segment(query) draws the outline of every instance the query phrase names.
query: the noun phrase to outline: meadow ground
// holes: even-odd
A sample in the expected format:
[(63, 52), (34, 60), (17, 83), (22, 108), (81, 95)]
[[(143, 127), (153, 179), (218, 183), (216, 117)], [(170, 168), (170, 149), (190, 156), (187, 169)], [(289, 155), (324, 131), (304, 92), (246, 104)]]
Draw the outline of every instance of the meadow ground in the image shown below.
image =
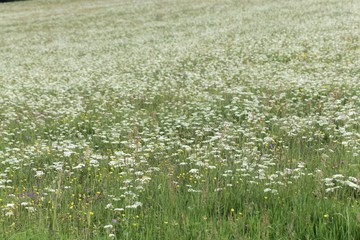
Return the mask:
[(360, 240), (360, 39), (360, 1), (318, 0), (287, 1), (283, 0), (121, 0), (35, 0), (0, 4), (0, 239), (254, 239), (295, 239)]

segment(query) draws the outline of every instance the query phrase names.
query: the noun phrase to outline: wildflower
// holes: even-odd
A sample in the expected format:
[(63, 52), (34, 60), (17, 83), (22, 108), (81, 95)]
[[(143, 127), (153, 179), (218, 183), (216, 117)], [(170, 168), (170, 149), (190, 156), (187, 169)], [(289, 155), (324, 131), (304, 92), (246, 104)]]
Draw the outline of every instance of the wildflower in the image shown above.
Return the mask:
[(203, 191), (201, 190), (196, 190), (191, 188), (187, 190), (189, 191), (187, 192), (191, 192), (200, 193)]
[(40, 177), (44, 175), (45, 173), (42, 171), (36, 171), (35, 177)]
[(352, 181), (347, 180), (343, 182), (345, 183), (343, 184), (345, 184), (350, 187), (354, 189), (356, 189), (360, 190), (360, 186), (352, 182)]
[(15, 204), (13, 203), (9, 203), (5, 206), (8, 208), (14, 208), (15, 206)]
[(14, 212), (13, 211), (9, 211), (5, 213), (5, 216), (9, 217), (14, 215)]
[(278, 194), (278, 191), (276, 189), (272, 189), (271, 192), (273, 194)]
[(26, 207), (24, 208), (30, 212), (35, 212), (35, 208), (33, 207)]
[(199, 169), (192, 169), (188, 172), (193, 174), (195, 173), (198, 173), (199, 171)]
[(334, 187), (325, 189), (326, 192), (332, 192), (336, 189), (340, 188), (340, 186), (338, 186)]
[(74, 153), (71, 151), (64, 151), (64, 153), (63, 153), (65, 157), (68, 157), (72, 155)]
[(142, 206), (142, 203), (140, 202), (135, 202), (133, 205), (129, 205), (124, 208), (126, 208), (135, 209)]
[(269, 192), (273, 190), (270, 188), (265, 188), (264, 190), (265, 194), (267, 192)]
[(351, 176), (347, 178), (350, 180), (348, 181), (351, 181), (355, 183), (358, 182), (357, 178)]
[(333, 179), (342, 178), (343, 178), (345, 177), (341, 174), (336, 174), (332, 176)]

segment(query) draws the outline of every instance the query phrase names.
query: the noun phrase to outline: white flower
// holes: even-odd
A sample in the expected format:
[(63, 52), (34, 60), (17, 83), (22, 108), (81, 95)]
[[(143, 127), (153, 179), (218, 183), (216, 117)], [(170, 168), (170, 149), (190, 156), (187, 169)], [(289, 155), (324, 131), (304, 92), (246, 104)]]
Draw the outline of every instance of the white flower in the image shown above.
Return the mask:
[(84, 165), (86, 164), (81, 163), (76, 166), (72, 168), (74, 169), (80, 169), (86, 166)]
[(40, 177), (44, 175), (45, 173), (42, 171), (36, 171), (35, 177)]
[(337, 187), (329, 188), (325, 189), (326, 192), (332, 192), (336, 189), (340, 188), (340, 186), (335, 186)]
[(298, 168), (304, 168), (305, 167), (304, 163), (300, 162), (298, 164)]
[(33, 207), (25, 207), (25, 209), (26, 209), (30, 212), (35, 212), (35, 208)]
[(91, 159), (89, 163), (90, 165), (90, 166), (94, 167), (98, 167), (99, 166), (99, 162), (96, 160), (92, 159), (92, 161)]
[(10, 203), (6, 205), (8, 208), (14, 208), (15, 206), (15, 204), (11, 203)]
[(343, 178), (345, 177), (341, 174), (336, 174), (332, 176), (333, 179), (342, 178)]
[(270, 188), (265, 188), (264, 190), (265, 194), (267, 192), (269, 192), (273, 190)]
[(67, 157), (71, 156), (71, 154), (75, 153), (71, 151), (64, 151), (64, 156)]
[(278, 191), (276, 189), (272, 189), (271, 192), (273, 194), (278, 194)]
[(10, 211), (6, 213), (5, 216), (9, 217), (14, 215), (13, 211)]
[(360, 189), (360, 186), (348, 180), (347, 180), (343, 182), (345, 183), (343, 184), (345, 184), (350, 187), (356, 189)]
[(188, 172), (193, 174), (195, 173), (198, 173), (199, 171), (199, 169), (192, 169)]
[(187, 192), (193, 192), (199, 193), (203, 192), (200, 190), (196, 190), (191, 188), (187, 190), (189, 191)]
[(142, 203), (140, 202), (135, 202), (133, 205), (129, 205), (124, 208), (126, 208), (135, 209), (142, 206)]
[(268, 143), (274, 142), (274, 139), (270, 137), (265, 137), (264, 140), (267, 144)]
[(109, 224), (110, 225), (106, 225), (105, 224), (104, 229), (109, 229), (113, 228), (113, 225)]
[(349, 180), (356, 183), (357, 182), (358, 182), (357, 178), (351, 176), (347, 178), (349, 179)]

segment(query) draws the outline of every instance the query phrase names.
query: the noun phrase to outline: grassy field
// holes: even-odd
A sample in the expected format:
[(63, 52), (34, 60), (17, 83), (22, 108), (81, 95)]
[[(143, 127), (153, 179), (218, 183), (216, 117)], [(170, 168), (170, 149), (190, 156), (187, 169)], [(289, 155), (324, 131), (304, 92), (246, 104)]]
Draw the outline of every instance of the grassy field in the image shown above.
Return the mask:
[(190, 239), (274, 239), (359, 240), (360, 234), (360, 1), (318, 0), (287, 1), (283, 0), (76, 0), (34, 0), (0, 4), (0, 239), (12, 240), (63, 239)]

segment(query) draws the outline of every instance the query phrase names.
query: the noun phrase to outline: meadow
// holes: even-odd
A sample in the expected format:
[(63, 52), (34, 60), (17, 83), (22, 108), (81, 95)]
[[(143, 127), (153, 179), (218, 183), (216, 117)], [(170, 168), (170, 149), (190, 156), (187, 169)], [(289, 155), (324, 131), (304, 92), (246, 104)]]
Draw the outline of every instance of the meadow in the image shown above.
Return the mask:
[(12, 240), (73, 239), (247, 239), (356, 240), (360, 238), (360, 1), (318, 0), (240, 0), (34, 0), (0, 3), (0, 239)]

